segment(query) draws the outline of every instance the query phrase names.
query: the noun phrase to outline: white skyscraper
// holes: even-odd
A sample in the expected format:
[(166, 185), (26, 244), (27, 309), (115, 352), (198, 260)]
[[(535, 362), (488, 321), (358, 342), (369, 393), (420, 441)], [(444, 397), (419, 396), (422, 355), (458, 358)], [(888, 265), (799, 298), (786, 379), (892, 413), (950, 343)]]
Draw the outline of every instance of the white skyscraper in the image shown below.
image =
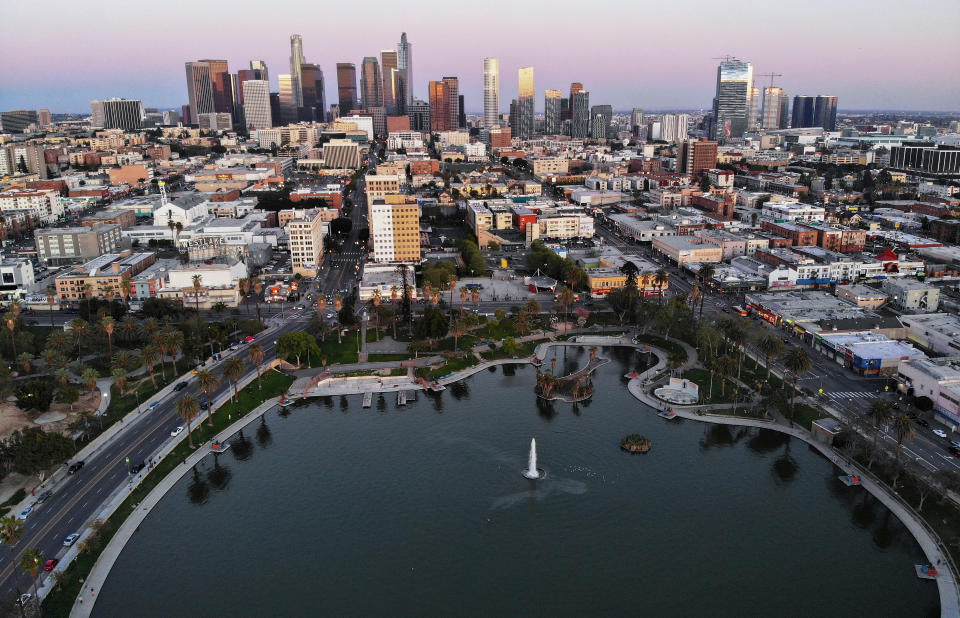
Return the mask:
[(303, 106), (302, 95), (302, 80), (301, 67), (305, 62), (302, 50), (302, 44), (301, 35), (295, 34), (290, 37), (291, 54), (290, 59), (290, 69), (291, 85), (293, 96), (293, 105), (294, 109), (298, 108)]
[[(398, 113), (406, 113), (407, 109), (414, 99), (412, 69), (412, 45), (408, 42), (406, 33), (403, 32), (397, 48), (398, 92)], [(401, 98), (403, 103), (403, 108), (400, 109)]]
[(483, 62), (484, 72), (484, 116), (483, 123), (485, 128), (499, 127), (499, 61), (495, 58), (485, 58)]
[(248, 129), (253, 130), (268, 128), (272, 127), (269, 91), (269, 83), (265, 80), (249, 80), (244, 83), (244, 101), (243, 106), (245, 119)]

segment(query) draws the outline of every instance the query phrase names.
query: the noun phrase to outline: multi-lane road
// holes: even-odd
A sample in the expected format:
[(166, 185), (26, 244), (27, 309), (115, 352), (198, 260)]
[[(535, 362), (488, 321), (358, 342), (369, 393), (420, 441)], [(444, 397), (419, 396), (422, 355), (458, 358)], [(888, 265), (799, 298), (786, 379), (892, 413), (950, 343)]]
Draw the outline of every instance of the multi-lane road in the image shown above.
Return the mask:
[[(13, 549), (18, 562), (21, 553), (30, 548), (38, 548), (48, 558), (56, 557), (64, 552), (63, 541), (68, 534), (81, 531), (84, 525), (100, 511), (105, 500), (119, 488), (130, 481), (129, 465), (147, 461), (163, 443), (171, 438), (171, 430), (183, 422), (175, 412), (175, 402), (185, 393), (201, 396), (192, 376), (186, 379), (189, 387), (179, 392), (173, 392), (162, 398), (152, 410), (142, 405), (140, 416), (130, 422), (130, 427), (125, 429), (85, 461), (85, 465), (75, 474), (67, 476), (52, 488), (52, 496), (44, 503), (36, 506), (24, 523), (24, 530), (20, 541)], [(0, 554), (0, 596), (5, 596), (15, 590), (18, 584), (21, 591), (26, 592), (28, 579), (19, 567), (14, 567), (8, 551)], [(305, 316), (289, 318), (279, 326), (264, 332), (257, 338), (268, 360), (274, 357), (274, 340), (281, 335), (303, 327)], [(222, 380), (213, 395), (214, 399), (232, 389), (229, 380)], [(224, 361), (231, 353), (246, 358), (246, 346), (241, 346), (238, 350), (224, 355)], [(210, 369), (217, 375), (222, 375), (222, 360)]]

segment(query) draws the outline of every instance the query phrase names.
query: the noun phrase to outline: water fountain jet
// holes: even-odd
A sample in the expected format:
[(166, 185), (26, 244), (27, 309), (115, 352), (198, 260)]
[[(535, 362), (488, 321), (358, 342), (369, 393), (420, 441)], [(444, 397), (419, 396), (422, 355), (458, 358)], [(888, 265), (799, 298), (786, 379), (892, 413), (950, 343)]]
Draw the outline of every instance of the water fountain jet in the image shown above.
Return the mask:
[(521, 473), (527, 478), (531, 480), (541, 480), (545, 475), (544, 471), (537, 467), (536, 443), (535, 438), (532, 438), (529, 454), (528, 467)]

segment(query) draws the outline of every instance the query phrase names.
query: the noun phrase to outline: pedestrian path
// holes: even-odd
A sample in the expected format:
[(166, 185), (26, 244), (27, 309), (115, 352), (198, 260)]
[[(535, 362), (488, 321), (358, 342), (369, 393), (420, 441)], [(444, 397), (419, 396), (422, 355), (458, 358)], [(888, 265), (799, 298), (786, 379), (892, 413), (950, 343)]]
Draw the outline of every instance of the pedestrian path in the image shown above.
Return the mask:
[(835, 400), (847, 400), (851, 398), (866, 400), (878, 399), (878, 393), (865, 391), (846, 391), (844, 392), (825, 392), (824, 394), (828, 397)]

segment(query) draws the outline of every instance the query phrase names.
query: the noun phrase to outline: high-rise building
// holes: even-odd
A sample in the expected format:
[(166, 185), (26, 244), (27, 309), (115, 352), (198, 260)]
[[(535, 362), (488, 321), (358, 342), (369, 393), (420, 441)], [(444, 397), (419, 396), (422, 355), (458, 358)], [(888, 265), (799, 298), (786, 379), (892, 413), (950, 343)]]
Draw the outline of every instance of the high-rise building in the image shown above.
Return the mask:
[(717, 162), (718, 145), (716, 141), (710, 141), (702, 138), (698, 140), (686, 139), (680, 142), (677, 152), (676, 168), (679, 173), (696, 174), (703, 171), (716, 168)]
[[(48, 170), (45, 160), (43, 147), (26, 142), (14, 142), (0, 145), (0, 175), (36, 174), (42, 179), (48, 179)], [(11, 205), (15, 210), (18, 206), (15, 199)]]
[(578, 82), (573, 82), (570, 87), (570, 91), (571, 99), (574, 94), (584, 92), (582, 83)]
[(465, 108), (464, 95), (459, 93), (458, 98), (458, 127), (464, 130), (467, 126)]
[(350, 111), (356, 107), (357, 97), (357, 90), (356, 69), (354, 63), (337, 63), (338, 101), (341, 115), (349, 115)]
[(752, 85), (750, 89), (749, 106), (747, 125), (747, 130), (752, 131), (759, 129), (762, 123), (763, 97), (763, 89)]
[[(590, 137), (591, 133), (591, 126), (589, 96), (589, 92), (582, 89), (582, 85), (575, 83), (571, 87), (570, 105), (571, 113), (571, 136), (575, 138), (584, 139)], [(580, 86), (575, 91), (574, 86)]]
[(166, 110), (162, 112), (162, 126), (176, 126), (180, 121), (180, 115), (178, 111), (174, 110)]
[(483, 85), (484, 109), (483, 124), (485, 128), (491, 128), (499, 126), (499, 60), (496, 58), (485, 58), (483, 62)]
[(251, 130), (257, 130), (272, 127), (269, 84), (266, 80), (246, 80), (243, 85), (243, 108), (246, 127)]
[(669, 143), (675, 143), (687, 139), (689, 123), (689, 115), (685, 114), (666, 114), (661, 117), (660, 126), (659, 139)]
[(382, 84), (379, 63), (376, 57), (364, 57), (361, 66), (361, 87), (362, 107), (368, 111), (373, 108), (383, 106)]
[(591, 137), (594, 139), (607, 139), (611, 134), (612, 106), (608, 105), (596, 105), (591, 107), (590, 111), (591, 125)]
[(721, 62), (717, 70), (716, 94), (713, 101), (714, 139), (721, 141), (742, 138), (743, 134), (748, 128), (753, 71), (752, 66), (749, 62), (731, 58)]
[(230, 113), (231, 115), (235, 112), (233, 100), (233, 93), (232, 80), (226, 60), (203, 59), (199, 62), (204, 62), (209, 66), (210, 78), (213, 94), (213, 111), (217, 113)]
[(560, 133), (561, 127), (561, 108), (562, 92), (559, 90), (545, 90), (544, 132), (548, 135), (556, 135)]
[(38, 126), (42, 128), (44, 127), (48, 127), (52, 125), (51, 113), (49, 109), (41, 109), (37, 110), (38, 120)]
[(285, 125), (291, 123), (296, 122), (298, 114), (295, 101), (294, 90), (293, 76), (286, 74), (278, 75), (280, 116), (281, 124)]
[(398, 71), (397, 82), (397, 112), (401, 114), (406, 113), (407, 107), (413, 102), (414, 98), (412, 75), (412, 46), (407, 40), (407, 34), (403, 32), (397, 47), (397, 67)]
[(302, 79), (301, 68), (305, 61), (302, 49), (302, 42), (301, 35), (297, 34), (290, 35), (290, 45), (291, 53), (289, 61), (291, 81), (291, 86), (293, 93), (293, 102), (294, 108), (298, 108), (303, 107), (302, 94)]
[(301, 121), (316, 121), (321, 122), (325, 121), (326, 112), (325, 89), (323, 71), (317, 64), (303, 64), (301, 68), (301, 98), (302, 104), (299, 110), (298, 116)]
[(138, 100), (116, 98), (112, 99), (91, 101), (91, 108), (94, 125), (106, 129), (121, 129), (127, 131), (139, 130), (143, 128), (144, 112), (142, 102)]
[(442, 78), (447, 100), (447, 125), (448, 129), (454, 129), (459, 127), (459, 85), (457, 77), (452, 77), (446, 76)]
[(631, 132), (635, 137), (639, 137), (644, 118), (643, 108), (633, 108), (631, 112)]
[(803, 95), (794, 96), (791, 124), (791, 128), (805, 128), (815, 126), (814, 120), (815, 108), (815, 97)]
[(214, 113), (214, 100), (209, 63), (201, 62), (185, 62), (186, 76), (191, 123), (196, 123), (199, 114)]
[(383, 104), (391, 114), (395, 113), (397, 109), (397, 100), (399, 71), (397, 67), (398, 59), (396, 50), (382, 50), (380, 60), (382, 75), (382, 88)]
[(245, 102), (244, 93), (244, 85), (247, 81), (256, 80), (262, 80), (263, 78), (258, 71), (251, 69), (241, 69), (237, 71), (235, 86), (235, 100), (236, 104), (243, 106)]
[(322, 263), (323, 255), (323, 239), (327, 232), (329, 225), (324, 219), (322, 211), (317, 209), (303, 211), (299, 217), (290, 220), (286, 226), (289, 237), (291, 260), (292, 273), (310, 277), (315, 277)]
[(431, 107), (430, 103), (415, 98), (408, 106), (407, 110), (407, 114), (410, 120), (410, 129), (414, 131), (427, 132), (431, 132)]
[[(428, 85), (429, 95), (430, 123), (429, 130), (433, 132), (445, 131), (453, 128), (449, 123), (449, 117), (448, 110), (449, 106), (447, 93), (445, 83), (441, 81), (430, 81)], [(414, 125), (413, 117), (410, 125)]]
[(390, 204), (376, 203), (381, 200), (375, 200), (369, 207), (369, 224), (370, 236), (373, 246), (373, 261), (381, 263), (388, 262), (420, 263), (419, 206), (416, 204)]
[(534, 75), (534, 67), (524, 67), (519, 69), (518, 74), (519, 81), (518, 96), (518, 110), (519, 116), (517, 124), (518, 133), (514, 136), (524, 139), (528, 139), (532, 137), (534, 133), (535, 96)]
[(763, 89), (763, 100), (761, 128), (769, 130), (787, 128), (788, 95), (781, 87), (767, 87)]
[(814, 113), (814, 126), (820, 126), (826, 131), (836, 131), (837, 97), (828, 95), (817, 95), (815, 102)]
[(255, 79), (261, 79), (269, 82), (269, 76), (267, 66), (265, 62), (261, 60), (250, 60), (250, 70), (255, 71), (258, 77)]

